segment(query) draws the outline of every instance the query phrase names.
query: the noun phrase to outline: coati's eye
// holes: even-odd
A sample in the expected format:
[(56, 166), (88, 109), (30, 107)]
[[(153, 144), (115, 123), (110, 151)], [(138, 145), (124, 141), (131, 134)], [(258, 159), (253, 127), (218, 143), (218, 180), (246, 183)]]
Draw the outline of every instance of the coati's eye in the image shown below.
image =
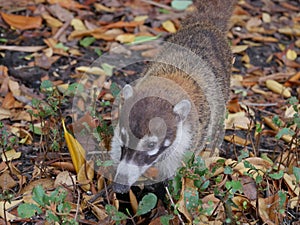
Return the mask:
[(147, 148), (152, 149), (156, 146), (156, 142), (152, 141), (147, 143)]

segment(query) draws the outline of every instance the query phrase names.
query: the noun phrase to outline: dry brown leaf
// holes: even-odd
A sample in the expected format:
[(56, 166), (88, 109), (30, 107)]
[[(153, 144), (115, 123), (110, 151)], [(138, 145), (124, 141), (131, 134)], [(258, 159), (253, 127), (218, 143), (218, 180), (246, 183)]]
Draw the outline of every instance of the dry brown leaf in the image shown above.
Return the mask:
[(55, 167), (56, 167), (62, 170), (66, 170), (70, 172), (75, 172), (75, 170), (74, 165), (70, 162), (53, 162), (55, 163), (51, 163), (50, 166)]
[(238, 98), (234, 98), (230, 100), (227, 104), (227, 108), (230, 113), (236, 113), (241, 111), (241, 107), (240, 107)]
[(136, 213), (138, 209), (138, 202), (135, 195), (134, 194), (130, 188), (129, 194), (130, 204), (132, 208), (134, 214), (136, 214)]
[(247, 129), (251, 128), (251, 122), (244, 111), (240, 111), (242, 112), (232, 113), (231, 112), (225, 120), (225, 129), (240, 129), (249, 130)]
[(12, 93), (14, 97), (20, 96), (21, 94), (20, 86), (19, 86), (18, 82), (13, 80), (9, 79), (8, 84), (9, 88)]
[(227, 135), (224, 137), (224, 141), (225, 140), (232, 143), (243, 146), (246, 146), (251, 144), (251, 141), (247, 140), (236, 135)]
[(76, 72), (87, 73), (95, 75), (105, 76), (106, 74), (103, 69), (102, 69), (99, 67), (91, 67), (85, 66), (82, 66), (78, 67), (74, 70), (78, 71)]
[(51, 4), (58, 4), (63, 7), (69, 9), (75, 9), (73, 8), (82, 9), (89, 9), (89, 7), (78, 3), (76, 1), (70, 0), (46, 0)]
[(18, 200), (14, 201), (9, 201), (11, 202), (5, 201), (0, 201), (0, 217), (2, 218), (6, 218), (7, 222), (6, 220), (5, 224), (9, 224), (8, 221), (12, 221), (18, 219), (18, 217), (8, 212), (11, 209), (17, 206), (21, 203), (22, 203), (22, 200)]
[(283, 177), (285, 182), (293, 193), (294, 193), (295, 196), (299, 196), (300, 194), (300, 190), (299, 185), (297, 185), (296, 181), (296, 177), (292, 174), (290, 175), (286, 173), (284, 173)]
[(35, 65), (44, 69), (49, 69), (52, 65), (54, 63), (61, 57), (59, 56), (55, 56), (49, 57), (45, 54), (40, 54), (36, 55), (34, 59), (35, 59)]
[(2, 107), (5, 109), (20, 108), (24, 105), (20, 102), (16, 101), (11, 92), (10, 92), (8, 93), (7, 93), (2, 103)]
[(178, 211), (180, 211), (185, 217), (190, 224), (192, 220), (192, 217), (191, 215), (188, 211), (186, 207), (184, 195), (185, 187), (185, 180), (184, 178), (180, 179), (182, 180), (182, 187), (180, 195), (180, 198), (177, 203), (178, 207)]
[(257, 197), (257, 191), (256, 182), (249, 176), (241, 175), (243, 176), (239, 176), (239, 180), (240, 179), (243, 186), (243, 191), (246, 197), (251, 201), (256, 199)]
[(95, 6), (96, 11), (103, 11), (112, 13), (115, 12), (116, 9), (113, 7), (107, 7), (102, 4), (98, 3), (94, 3), (94, 8)]
[(271, 225), (275, 225), (279, 224), (279, 217), (278, 219), (279, 214), (278, 210), (279, 204), (279, 198), (278, 194), (276, 194), (266, 198), (258, 198), (259, 207), (258, 208), (260, 217), (265, 224)]
[(270, 23), (271, 22), (271, 18), (270, 14), (266, 13), (262, 13), (262, 19), (264, 23)]
[(0, 108), (0, 120), (7, 119), (11, 117), (12, 115), (10, 111), (10, 110), (5, 109), (1, 107)]
[(92, 210), (94, 215), (97, 217), (99, 221), (105, 221), (105, 218), (109, 217), (108, 216), (105, 209), (102, 205), (89, 204), (89, 208), (90, 206)]
[(131, 28), (129, 27), (133, 28), (143, 24), (145, 22), (143, 21), (133, 21), (129, 22), (119, 21), (118, 22), (109, 24), (104, 27), (104, 29), (119, 28)]
[(13, 179), (8, 171), (6, 171), (0, 175), (0, 188), (3, 190), (9, 190), (16, 186), (17, 184), (17, 182)]
[(2, 12), (1, 15), (5, 22), (11, 26), (18, 29), (23, 30), (38, 28), (40, 28), (42, 23), (42, 18), (38, 16), (34, 17), (18, 15), (11, 14), (7, 14)]
[(232, 200), (234, 203), (238, 208), (237, 209), (234, 205), (233, 207), (232, 205), (233, 211), (244, 211), (251, 207), (251, 202), (246, 198), (242, 196), (234, 196), (232, 199)]
[(76, 177), (75, 175), (71, 175), (68, 171), (64, 171), (62, 172), (61, 172), (57, 175), (55, 180), (54, 183), (54, 187), (64, 186), (69, 188), (73, 190), (74, 186), (76, 183)]
[(23, 52), (36, 52), (41, 50), (46, 47), (44, 46), (14, 46), (0, 45), (0, 50), (18, 51)]

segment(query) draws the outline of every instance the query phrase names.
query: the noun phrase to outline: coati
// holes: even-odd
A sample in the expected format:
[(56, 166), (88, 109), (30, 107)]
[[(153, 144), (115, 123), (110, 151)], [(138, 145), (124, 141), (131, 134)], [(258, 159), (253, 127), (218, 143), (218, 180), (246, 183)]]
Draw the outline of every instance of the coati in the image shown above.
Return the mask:
[(119, 112), (119, 117), (111, 145), (111, 156), (116, 165), (116, 170), (114, 191), (122, 193), (126, 192), (150, 166), (157, 168), (158, 174), (155, 180), (160, 181), (172, 177), (175, 173), (177, 168), (181, 166), (184, 153), (189, 150), (198, 153), (205, 147), (212, 150), (221, 143), (223, 136), (223, 121), (225, 114), (225, 104), (228, 99), (232, 57), (226, 36), (228, 29), (228, 22), (236, 0), (195, 0), (195, 10), (182, 22), (182, 26), (177, 33), (172, 36), (164, 46), (161, 52), (144, 72), (142, 78), (134, 85), (126, 84), (122, 91), (124, 101)]

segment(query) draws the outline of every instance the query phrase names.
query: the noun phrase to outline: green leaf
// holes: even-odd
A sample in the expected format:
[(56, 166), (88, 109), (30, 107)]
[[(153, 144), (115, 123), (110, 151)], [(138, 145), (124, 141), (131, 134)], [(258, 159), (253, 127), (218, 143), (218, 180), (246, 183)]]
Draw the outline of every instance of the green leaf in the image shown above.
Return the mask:
[(238, 156), (238, 162), (240, 162), (244, 159), (249, 157), (249, 151), (245, 150), (243, 150), (240, 152), (240, 156)]
[(292, 136), (296, 133), (294, 131), (289, 128), (284, 128), (280, 130), (275, 137), (276, 139), (280, 139), (283, 135), (288, 135)]
[(48, 91), (52, 91), (53, 89), (53, 83), (49, 80), (45, 80), (41, 83), (40, 88), (41, 90)]
[(172, 215), (165, 215), (160, 217), (160, 221), (162, 225), (169, 225), (170, 223), (169, 224), (170, 220), (171, 220), (175, 217)]
[(46, 217), (47, 221), (52, 222), (53, 221), (59, 223), (60, 221), (59, 217), (54, 214), (53, 213), (52, 211), (48, 210), (46, 212)]
[(29, 124), (29, 130), (33, 132), (34, 132), (34, 134), (38, 135), (42, 135), (42, 129), (39, 127), (32, 125), (34, 124)]
[(41, 214), (42, 212), (42, 210), (35, 204), (27, 203), (23, 203), (25, 204), (22, 204), (18, 207), (17, 212), (18, 210), (18, 215), (22, 218), (30, 218), (36, 215), (37, 214)]
[(94, 43), (96, 39), (93, 37), (85, 37), (84, 39), (80, 40), (80, 45), (84, 47), (88, 47), (89, 46), (93, 43)]
[(84, 92), (84, 86), (80, 83), (72, 83), (74, 84), (70, 84), (68, 87), (67, 92), (66, 94), (70, 95), (74, 95)]
[(146, 42), (153, 41), (159, 38), (161, 36), (137, 36), (136, 38), (135, 36), (134, 42), (129, 45), (140, 44)]
[(137, 216), (145, 214), (151, 211), (155, 206), (157, 202), (157, 196), (155, 194), (151, 193), (148, 194), (144, 196), (139, 204), (138, 209), (136, 214)]
[(225, 185), (226, 188), (232, 192), (230, 193), (236, 193), (238, 190), (241, 194), (243, 192), (243, 188), (241, 183), (240, 181), (236, 181), (232, 180), (234, 181), (227, 181)]
[(210, 180), (206, 180), (203, 184), (200, 189), (202, 191), (206, 190), (209, 186), (210, 184)]
[(115, 66), (105, 63), (104, 62), (101, 66), (107, 76), (112, 76), (113, 74), (113, 69)]
[(260, 184), (263, 180), (263, 177), (261, 175), (257, 175), (255, 179), (256, 184)]
[(5, 38), (0, 38), (0, 42), (5, 43), (9, 41)]
[(228, 174), (229, 175), (233, 173), (233, 169), (231, 167), (227, 166), (225, 166), (224, 170), (224, 174)]
[(297, 105), (299, 103), (298, 99), (294, 96), (292, 96), (292, 97), (288, 99), (288, 103), (291, 105)]
[(256, 124), (256, 131), (257, 133), (261, 133), (262, 132), (262, 128), (261, 124)]
[(198, 191), (194, 189), (188, 188), (184, 191), (184, 197), (186, 205), (187, 210), (191, 212), (194, 209), (198, 207), (199, 197)]
[(275, 123), (276, 126), (280, 127), (281, 125), (281, 120), (280, 120), (278, 115), (277, 115), (273, 117), (272, 122)]
[(39, 205), (44, 207), (47, 203), (45, 200), (45, 196), (46, 196), (45, 192), (42, 186), (40, 185), (39, 185), (33, 188), (33, 194), (32, 199), (39, 204)]
[(66, 46), (62, 43), (57, 43), (55, 46), (55, 48), (64, 49), (62, 50), (66, 51), (70, 48)]
[(273, 179), (279, 180), (280, 179), (283, 177), (284, 173), (281, 169), (278, 173), (269, 174), (269, 176)]
[(102, 51), (98, 48), (95, 48), (94, 50), (96, 54), (100, 57), (102, 55)]
[(286, 201), (287, 195), (284, 191), (280, 190), (279, 190), (278, 194), (279, 198), (279, 206), (281, 209), (284, 208), (285, 203)]
[(120, 88), (117, 84), (113, 82), (110, 87), (110, 90), (113, 96), (116, 98), (118, 94), (119, 94), (121, 89)]
[(295, 167), (294, 165), (293, 170), (293, 174), (294, 174), (296, 178), (296, 182), (299, 183), (300, 181), (300, 168), (299, 167)]
[(173, 0), (171, 3), (172, 8), (176, 9), (177, 10), (184, 10), (190, 5), (193, 3), (191, 0)]
[(125, 220), (129, 217), (128, 216), (121, 212), (117, 212), (119, 211), (112, 205), (106, 205), (105, 208), (106, 212), (110, 215), (108, 216), (111, 216), (112, 220), (117, 221)]

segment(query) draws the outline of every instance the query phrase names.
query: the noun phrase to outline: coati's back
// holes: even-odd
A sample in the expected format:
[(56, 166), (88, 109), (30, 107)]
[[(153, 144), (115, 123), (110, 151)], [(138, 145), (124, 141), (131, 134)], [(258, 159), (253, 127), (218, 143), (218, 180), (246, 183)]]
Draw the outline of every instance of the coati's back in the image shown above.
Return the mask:
[(156, 167), (159, 173), (157, 177), (159, 181), (173, 176), (176, 170), (180, 166), (184, 153), (189, 150), (199, 152), (206, 146), (212, 150), (219, 145), (223, 138), (223, 123), (225, 112), (225, 104), (228, 99), (232, 56), (226, 39), (227, 25), (235, 0), (224, 1), (220, 0), (197, 0), (195, 4), (196, 10), (183, 21), (181, 29), (169, 39), (158, 56), (145, 72), (143, 78), (137, 82), (135, 86), (126, 85), (123, 90), (124, 102), (121, 109), (118, 124), (115, 130), (112, 145), (111, 155), (117, 166), (115, 182), (121, 184), (116, 186), (115, 191), (124, 192), (150, 167)]

